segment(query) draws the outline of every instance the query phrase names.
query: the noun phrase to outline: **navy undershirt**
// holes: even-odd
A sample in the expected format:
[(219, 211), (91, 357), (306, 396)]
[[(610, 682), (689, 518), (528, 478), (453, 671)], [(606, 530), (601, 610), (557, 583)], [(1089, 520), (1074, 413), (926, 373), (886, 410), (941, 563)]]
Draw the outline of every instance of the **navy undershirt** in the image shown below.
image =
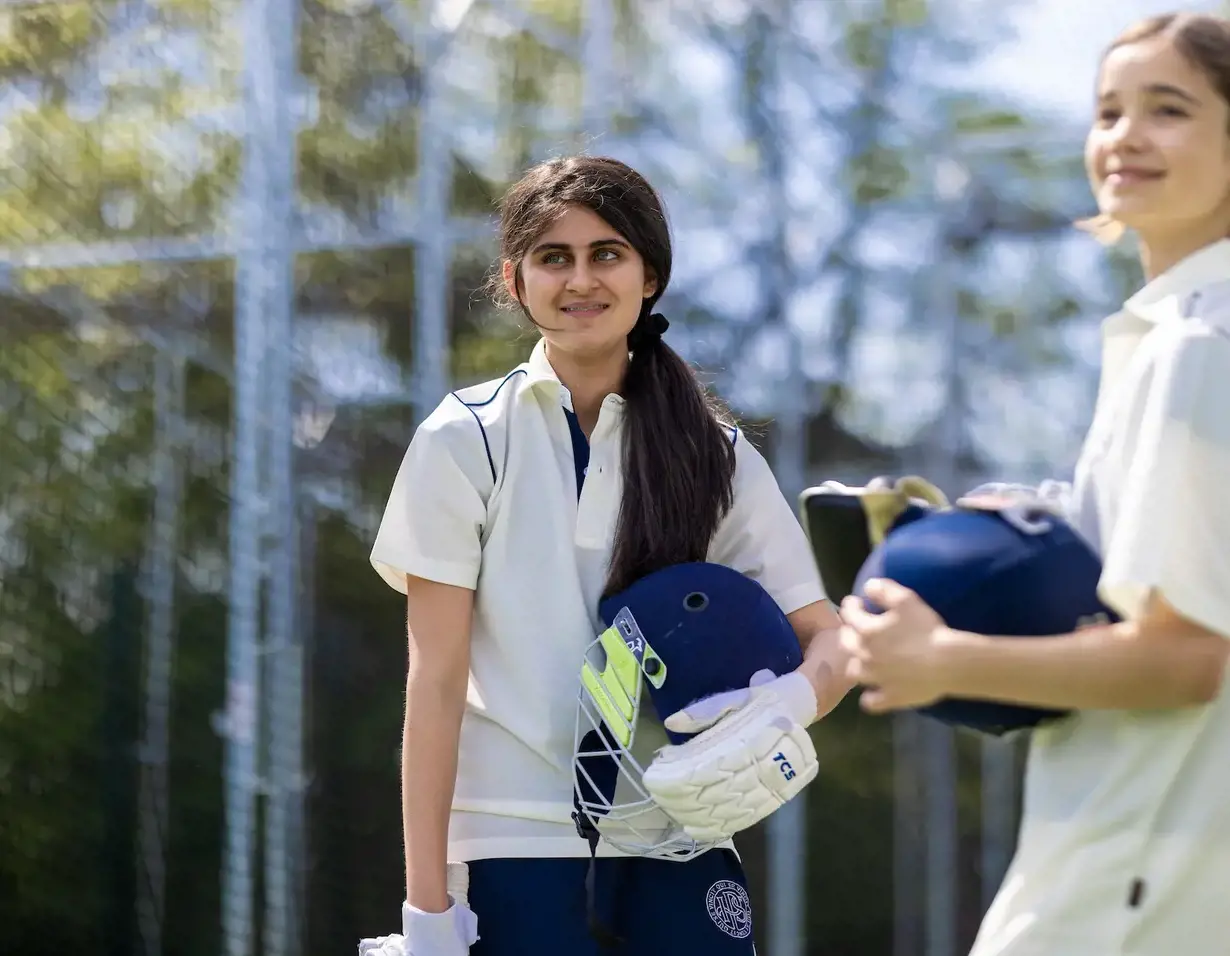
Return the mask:
[(580, 497), (588, 467), (590, 454), (589, 442), (580, 425), (576, 413), (567, 409), (563, 409), (568, 423), (572, 444), (578, 498)]

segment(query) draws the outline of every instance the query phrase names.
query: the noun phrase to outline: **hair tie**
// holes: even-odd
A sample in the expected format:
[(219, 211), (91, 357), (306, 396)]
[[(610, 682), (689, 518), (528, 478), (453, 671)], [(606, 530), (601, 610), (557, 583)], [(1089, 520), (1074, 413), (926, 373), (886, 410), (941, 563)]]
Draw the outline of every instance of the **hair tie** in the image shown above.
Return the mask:
[(639, 320), (628, 335), (629, 349), (634, 350), (653, 341), (660, 340), (662, 336), (669, 328), (669, 321), (665, 316), (659, 313), (654, 313)]

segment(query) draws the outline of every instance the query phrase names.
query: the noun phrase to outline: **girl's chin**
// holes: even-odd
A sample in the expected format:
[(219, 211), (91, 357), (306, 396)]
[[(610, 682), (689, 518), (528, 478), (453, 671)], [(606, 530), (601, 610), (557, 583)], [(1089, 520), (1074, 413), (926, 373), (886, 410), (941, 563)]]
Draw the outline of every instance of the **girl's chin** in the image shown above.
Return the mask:
[(613, 337), (608, 329), (578, 329), (560, 332), (552, 331), (544, 333), (548, 346), (561, 352), (573, 354), (599, 355), (609, 352), (626, 350), (626, 335)]

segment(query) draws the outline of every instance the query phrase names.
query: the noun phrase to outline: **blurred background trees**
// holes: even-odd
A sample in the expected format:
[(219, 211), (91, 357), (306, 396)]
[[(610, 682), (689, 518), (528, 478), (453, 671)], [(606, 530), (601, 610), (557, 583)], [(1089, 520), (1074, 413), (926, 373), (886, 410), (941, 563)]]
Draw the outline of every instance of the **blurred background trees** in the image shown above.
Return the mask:
[[(976, 65), (1010, 35), (1012, 5), (984, 0), (175, 0), (9, 1), (0, 6), (0, 309), (0, 950), (171, 954), (348, 952), (359, 936), (391, 931), (402, 889), (398, 767), (404, 610), (366, 563), (375, 522), (414, 424), (452, 386), (495, 376), (524, 357), (534, 340), (516, 318), (495, 311), (478, 292), (494, 257), (493, 202), (529, 162), (577, 150), (614, 154), (640, 168), (665, 194), (676, 239), (676, 276), (665, 301), (673, 342), (735, 407), (792, 497), (808, 483), (917, 469), (954, 491), (990, 476), (1034, 480), (1069, 468), (1092, 400), (1097, 320), (1139, 277), (1122, 252), (1108, 256), (1069, 225), (1091, 209), (1080, 166), (1080, 131), (981, 85)], [(1011, 834), (1013, 814), (999, 807), (988, 843), (983, 792), (1010, 795), (1018, 753), (862, 715), (850, 701), (815, 730), (825, 774), (767, 848), (763, 827), (742, 840), (762, 911), (787, 928), (801, 914), (785, 880), (804, 860), (805, 936), (775, 939), (769, 953), (943, 955), (965, 951)], [(243, 867), (230, 800), (250, 801), (253, 868)], [(247, 739), (257, 776), (243, 777), (228, 760)], [(254, 683), (234, 680), (235, 647), (250, 654)], [(782, 834), (804, 836), (799, 856), (782, 852)]]

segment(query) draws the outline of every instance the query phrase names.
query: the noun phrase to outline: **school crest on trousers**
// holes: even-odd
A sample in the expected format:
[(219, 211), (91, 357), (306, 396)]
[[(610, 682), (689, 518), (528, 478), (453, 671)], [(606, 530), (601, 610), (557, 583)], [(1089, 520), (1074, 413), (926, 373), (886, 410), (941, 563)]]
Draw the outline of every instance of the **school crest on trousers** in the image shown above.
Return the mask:
[(710, 887), (706, 895), (706, 908), (711, 919), (720, 930), (733, 938), (742, 939), (749, 937), (752, 931), (752, 920), (750, 900), (746, 890), (738, 883), (728, 880), (719, 880)]

